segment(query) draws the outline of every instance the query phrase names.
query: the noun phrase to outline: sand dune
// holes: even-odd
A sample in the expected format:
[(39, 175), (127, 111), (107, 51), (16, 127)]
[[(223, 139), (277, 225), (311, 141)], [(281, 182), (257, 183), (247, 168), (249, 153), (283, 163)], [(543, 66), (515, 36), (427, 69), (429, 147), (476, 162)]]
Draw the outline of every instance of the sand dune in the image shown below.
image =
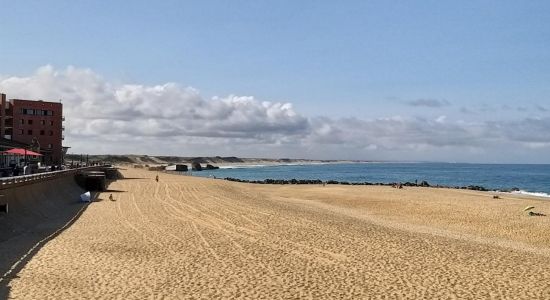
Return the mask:
[(550, 203), (535, 199), (521, 199), (508, 196), (496, 201), (486, 193), (418, 188), (399, 190), (386, 187), (348, 186), (264, 186), (174, 175), (162, 174), (158, 184), (153, 179), (156, 173), (135, 169), (122, 170), (126, 178), (109, 185), (116, 202), (108, 200), (108, 192), (99, 196), (102, 201), (91, 203), (77, 221), (41, 248), (9, 282), (9, 297), (16, 299), (67, 299), (84, 298), (133, 299), (156, 298), (214, 299), (219, 298), (265, 299), (412, 298), (469, 298), (550, 299), (550, 228), (549, 217), (528, 217), (520, 210), (527, 205), (535, 205), (539, 211), (550, 214)]

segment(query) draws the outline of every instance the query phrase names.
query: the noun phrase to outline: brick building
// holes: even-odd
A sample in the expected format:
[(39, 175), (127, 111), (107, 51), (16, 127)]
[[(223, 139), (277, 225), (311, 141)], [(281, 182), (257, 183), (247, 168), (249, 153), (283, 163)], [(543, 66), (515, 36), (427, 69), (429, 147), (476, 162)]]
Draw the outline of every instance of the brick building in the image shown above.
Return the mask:
[(29, 100), (11, 99), (7, 102), (5, 94), (0, 94), (2, 110), (0, 108), (0, 136), (13, 141), (28, 144), (30, 149), (38, 150), (43, 155), (42, 162), (46, 164), (59, 164), (63, 163), (63, 150), (62, 142), (64, 138), (63, 133), (64, 128), (63, 125), (64, 118), (62, 112), (62, 103), (57, 102), (35, 101)]

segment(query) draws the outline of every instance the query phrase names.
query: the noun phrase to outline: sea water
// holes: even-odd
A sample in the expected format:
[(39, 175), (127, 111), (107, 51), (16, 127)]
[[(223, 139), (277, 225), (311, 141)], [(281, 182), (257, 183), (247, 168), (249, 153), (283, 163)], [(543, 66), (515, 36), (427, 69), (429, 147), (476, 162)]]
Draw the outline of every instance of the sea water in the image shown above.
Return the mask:
[(453, 163), (340, 163), (338, 164), (314, 164), (263, 166), (235, 166), (197, 172), (192, 172), (193, 176), (213, 177), (222, 178), (229, 177), (247, 180), (282, 179), (319, 179), (323, 181), (334, 180), (352, 182), (364, 182), (381, 183), (426, 181), (431, 185), (458, 186), (478, 185), (493, 190), (503, 190), (520, 189), (517, 193), (534, 194), (540, 196), (550, 197), (550, 165), (520, 164), (475, 164)]

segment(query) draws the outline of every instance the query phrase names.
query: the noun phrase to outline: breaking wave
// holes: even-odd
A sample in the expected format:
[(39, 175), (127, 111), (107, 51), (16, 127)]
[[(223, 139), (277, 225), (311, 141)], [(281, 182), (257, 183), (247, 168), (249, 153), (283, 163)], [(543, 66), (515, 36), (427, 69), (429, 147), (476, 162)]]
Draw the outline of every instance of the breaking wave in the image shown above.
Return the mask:
[(522, 190), (518, 190), (520, 191), (513, 191), (510, 193), (514, 194), (527, 195), (541, 197), (546, 197), (550, 198), (550, 194), (542, 192), (530, 192)]

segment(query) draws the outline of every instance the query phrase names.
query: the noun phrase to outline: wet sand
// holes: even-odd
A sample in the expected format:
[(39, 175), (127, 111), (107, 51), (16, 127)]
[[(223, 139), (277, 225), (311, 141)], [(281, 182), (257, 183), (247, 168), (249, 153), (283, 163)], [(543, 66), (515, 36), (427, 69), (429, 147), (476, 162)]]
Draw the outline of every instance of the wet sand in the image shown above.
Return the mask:
[[(101, 201), (91, 203), (75, 222), (41, 247), (9, 281), (9, 297), (15, 299), (142, 299), (146, 298), (189, 299), (296, 299), (431, 298), (462, 299), (469, 298), (550, 299), (550, 217), (529, 217), (521, 210), (528, 205), (534, 205), (536, 211), (550, 215), (550, 201), (502, 194), (500, 199), (492, 199), (491, 194), (471, 191), (419, 188), (394, 189), (389, 187), (304, 185), (296, 186), (256, 185), (160, 173), (160, 183), (153, 180), (157, 173), (138, 169), (122, 170), (126, 179), (116, 181), (108, 187), (113, 191), (99, 195)], [(112, 192), (115, 202), (107, 199)]]

